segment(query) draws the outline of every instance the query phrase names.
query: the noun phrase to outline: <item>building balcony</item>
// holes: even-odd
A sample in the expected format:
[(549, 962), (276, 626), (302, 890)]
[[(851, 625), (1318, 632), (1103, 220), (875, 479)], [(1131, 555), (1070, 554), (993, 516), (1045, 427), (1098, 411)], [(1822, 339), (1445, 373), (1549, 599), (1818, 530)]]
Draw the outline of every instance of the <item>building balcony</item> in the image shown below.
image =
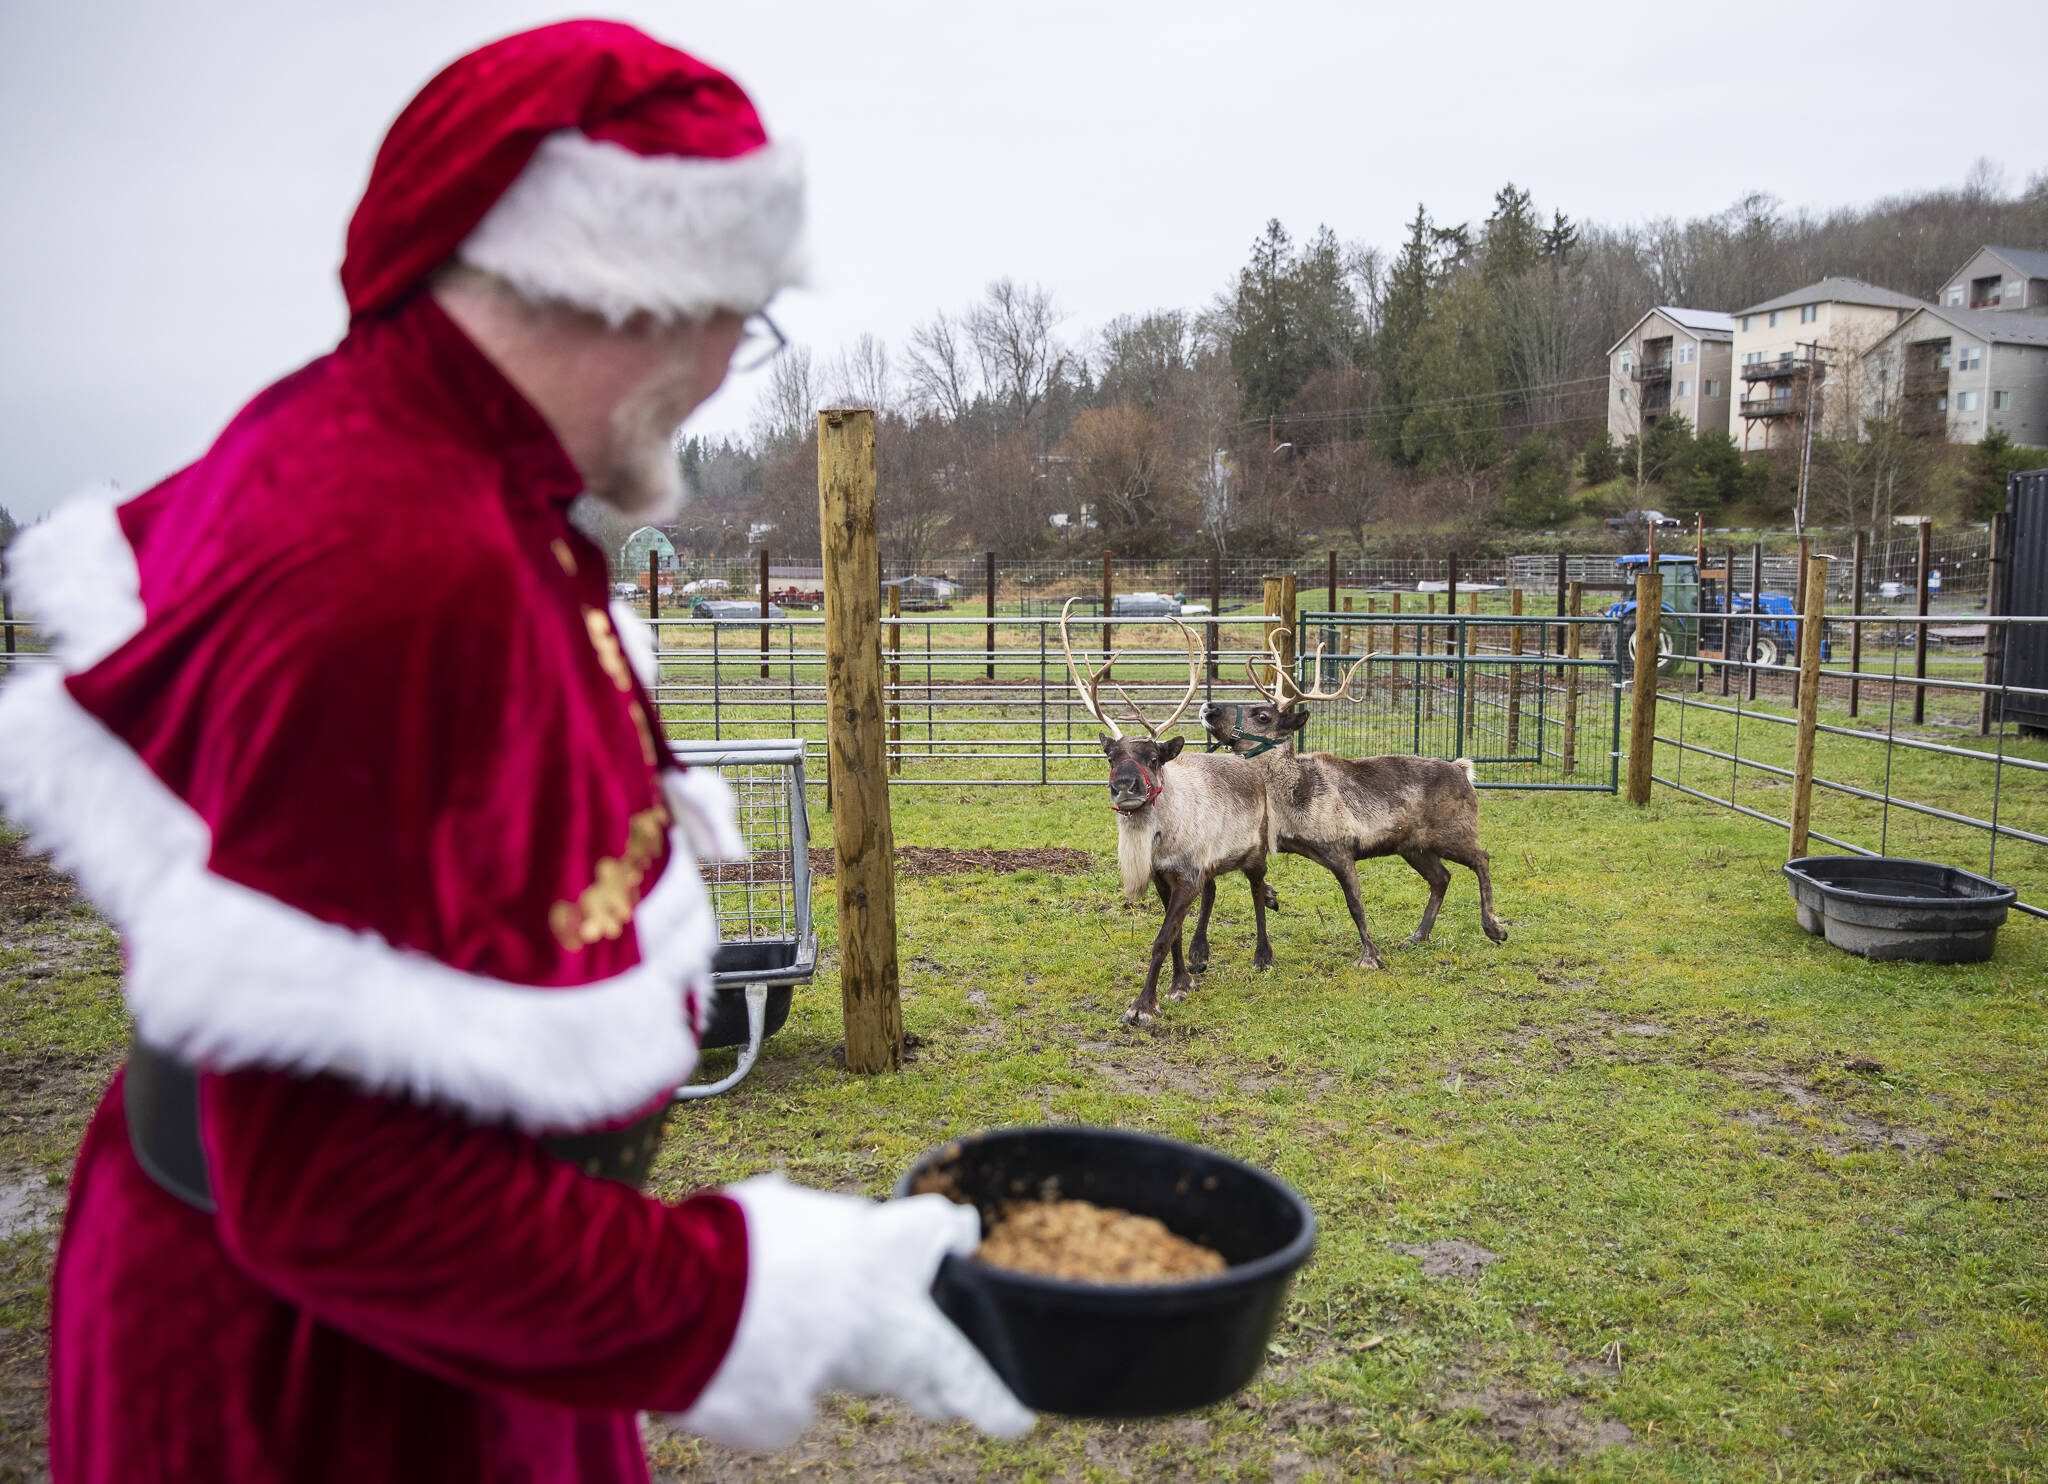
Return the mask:
[(1745, 381), (1787, 381), (1810, 375), (1814, 367), (1810, 360), (1793, 359), (1752, 363), (1740, 367), (1740, 374)]
[(1910, 371), (1903, 379), (1903, 391), (1908, 397), (1938, 394), (1949, 390), (1949, 374), (1947, 370)]
[(1746, 419), (1772, 419), (1800, 416), (1804, 409), (1802, 401), (1794, 397), (1777, 398), (1745, 399), (1740, 402), (1740, 414)]
[(1632, 373), (1635, 380), (1642, 383), (1668, 382), (1672, 374), (1672, 362), (1640, 363)]

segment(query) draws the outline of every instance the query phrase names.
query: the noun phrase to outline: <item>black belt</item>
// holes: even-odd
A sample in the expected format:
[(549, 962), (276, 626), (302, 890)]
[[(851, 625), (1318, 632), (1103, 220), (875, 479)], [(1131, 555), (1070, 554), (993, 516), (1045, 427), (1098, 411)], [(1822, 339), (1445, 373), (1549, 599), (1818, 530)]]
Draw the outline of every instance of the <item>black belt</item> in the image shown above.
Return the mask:
[[(199, 1136), (196, 1068), (137, 1038), (132, 1039), (124, 1086), (124, 1106), (130, 1142), (139, 1163), (156, 1184), (186, 1204), (209, 1214), (215, 1210), (204, 1149)], [(671, 1103), (666, 1098), (656, 1110), (633, 1124), (609, 1130), (539, 1139), (543, 1148), (592, 1176), (613, 1179), (637, 1188), (644, 1187)]]

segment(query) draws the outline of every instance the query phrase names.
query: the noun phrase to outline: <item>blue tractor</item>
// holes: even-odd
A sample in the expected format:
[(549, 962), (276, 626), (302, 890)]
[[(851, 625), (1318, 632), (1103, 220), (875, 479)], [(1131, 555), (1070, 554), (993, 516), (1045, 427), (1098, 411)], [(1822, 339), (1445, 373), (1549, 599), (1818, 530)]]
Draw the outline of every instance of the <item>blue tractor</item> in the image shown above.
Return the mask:
[[(1657, 554), (1656, 567), (1663, 580), (1662, 614), (1658, 628), (1658, 671), (1672, 675), (1688, 662), (1739, 658), (1750, 639), (1750, 624), (1730, 621), (1757, 612), (1763, 616), (1755, 626), (1755, 660), (1762, 665), (1785, 663), (1797, 650), (1798, 619), (1792, 598), (1776, 593), (1762, 593), (1754, 609), (1748, 592), (1731, 592), (1727, 567), (1701, 567), (1694, 555)], [(1607, 617), (1628, 620), (1618, 627), (1624, 637), (1617, 647), (1614, 629), (1602, 631), (1602, 654), (1631, 669), (1634, 663), (1636, 602), (1632, 597), (1609, 606)], [(1631, 579), (1647, 570), (1651, 559), (1646, 553), (1620, 557), (1615, 564), (1624, 578)], [(1827, 638), (1823, 631), (1823, 657), (1827, 655)]]

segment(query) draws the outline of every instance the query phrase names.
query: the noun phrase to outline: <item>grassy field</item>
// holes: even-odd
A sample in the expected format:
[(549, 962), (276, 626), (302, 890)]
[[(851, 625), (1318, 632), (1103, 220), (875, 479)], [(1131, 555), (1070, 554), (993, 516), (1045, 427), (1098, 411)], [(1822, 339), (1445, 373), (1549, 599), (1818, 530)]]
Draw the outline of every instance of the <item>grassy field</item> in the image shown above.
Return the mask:
[[(1153, 922), (1117, 905), (1109, 812), (1092, 792), (924, 789), (896, 797), (898, 845), (1090, 850), (1083, 873), (996, 869), (900, 880), (905, 1017), (918, 1042), (902, 1075), (856, 1080), (835, 1065), (838, 1016), (831, 883), (819, 883), (823, 971), (740, 1091), (678, 1112), (657, 1175), (665, 1194), (779, 1165), (809, 1183), (880, 1195), (918, 1152), (966, 1128), (1069, 1119), (1144, 1128), (1204, 1142), (1278, 1171), (1314, 1203), (1323, 1226), (1260, 1381), (1236, 1399), (1197, 1416), (1125, 1426), (1047, 1421), (1025, 1442), (1000, 1445), (906, 1420), (892, 1407), (841, 1400), (794, 1455), (765, 1461), (727, 1454), (654, 1427), (651, 1444), (664, 1479), (825, 1478), (2028, 1478), (2048, 1467), (2048, 1022), (2048, 926), (2015, 918), (1988, 966), (1868, 966), (1797, 931), (1777, 868), (1781, 833), (1662, 789), (1646, 811), (1603, 796), (1486, 795), (1482, 814), (1510, 942), (1487, 943), (1462, 870), (1429, 947), (1396, 947), (1422, 909), (1423, 883), (1395, 861), (1365, 867), (1365, 898), (1389, 971), (1351, 968), (1342, 902), (1328, 878), (1298, 859), (1277, 866), (1276, 971), (1253, 974), (1244, 892), (1222, 891), (1215, 966), (1152, 1034), (1120, 1026)], [(0, 874), (0, 1063), (10, 1095), (0, 1146), (0, 1478), (36, 1477), (45, 1276), (66, 1161), (123, 1035), (114, 940), (98, 919), (10, 844)], [(830, 819), (813, 799), (815, 838), (829, 844)]]

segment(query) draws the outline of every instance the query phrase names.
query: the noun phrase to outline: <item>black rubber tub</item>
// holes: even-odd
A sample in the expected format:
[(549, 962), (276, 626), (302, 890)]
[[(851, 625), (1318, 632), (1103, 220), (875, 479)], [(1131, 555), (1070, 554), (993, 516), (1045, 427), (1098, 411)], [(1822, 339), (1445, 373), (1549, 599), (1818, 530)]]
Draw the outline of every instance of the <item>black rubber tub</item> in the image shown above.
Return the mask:
[(1957, 868), (1924, 861), (1888, 857), (1812, 856), (1794, 859), (1784, 866), (1801, 928), (1844, 950), (1872, 960), (1902, 960), (1936, 963), (1981, 962), (1992, 958), (1996, 935), (2017, 895), (2013, 888)]
[(925, 1154), (898, 1183), (897, 1196), (935, 1190), (977, 1207), (988, 1225), (1008, 1200), (1058, 1195), (1156, 1218), (1176, 1234), (1220, 1252), (1230, 1267), (1214, 1277), (1157, 1285), (1102, 1285), (1054, 1279), (996, 1268), (966, 1256), (945, 1259), (934, 1282), (933, 1296), (1026, 1405), (1040, 1411), (1091, 1417), (1155, 1417), (1211, 1405), (1243, 1387), (1260, 1369), (1292, 1276), (1314, 1247), (1314, 1214), (1294, 1190), (1260, 1170), (1203, 1148), (1150, 1135), (1087, 1127), (1005, 1129), (969, 1136)]

